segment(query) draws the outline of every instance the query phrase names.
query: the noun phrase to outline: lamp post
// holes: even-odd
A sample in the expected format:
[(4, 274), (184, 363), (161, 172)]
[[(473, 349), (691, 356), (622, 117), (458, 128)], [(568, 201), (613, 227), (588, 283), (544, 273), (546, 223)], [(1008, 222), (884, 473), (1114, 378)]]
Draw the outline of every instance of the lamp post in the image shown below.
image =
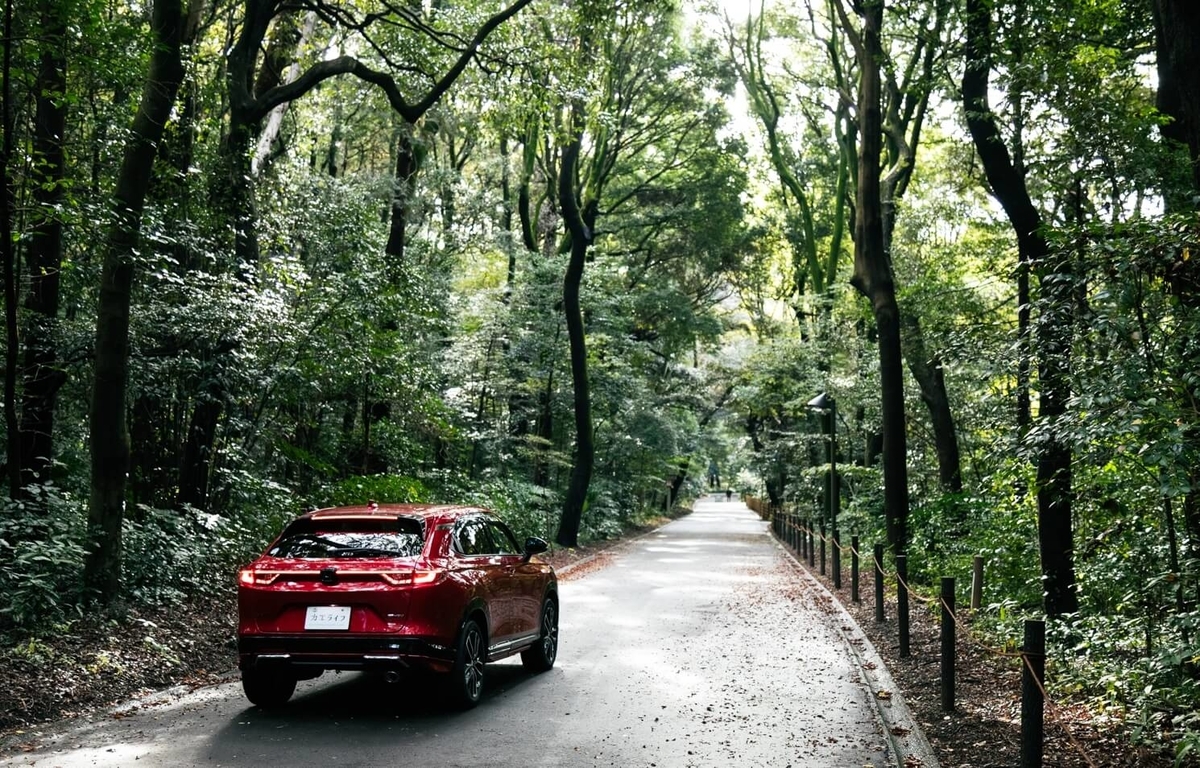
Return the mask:
[(839, 482), (836, 467), (836, 455), (837, 451), (836, 436), (837, 411), (835, 398), (823, 392), (807, 403), (807, 407), (818, 413), (827, 414), (829, 418), (829, 507), (830, 528), (832, 539), (832, 558), (833, 584), (835, 589), (841, 589), (840, 550), (840, 542), (837, 521), (840, 504)]

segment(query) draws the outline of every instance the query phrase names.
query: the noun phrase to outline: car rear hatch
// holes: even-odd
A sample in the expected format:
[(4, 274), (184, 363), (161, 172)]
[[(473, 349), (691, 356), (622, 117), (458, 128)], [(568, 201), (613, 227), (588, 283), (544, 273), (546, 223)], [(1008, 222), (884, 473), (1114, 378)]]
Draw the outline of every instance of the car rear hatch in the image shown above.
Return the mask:
[(431, 572), (420, 567), (424, 531), (420, 521), (407, 518), (347, 518), (315, 521), (302, 520), (289, 527), (263, 557), (239, 573), (240, 634), (345, 634), (395, 632), (401, 629), (408, 610), (412, 588), (431, 578)]

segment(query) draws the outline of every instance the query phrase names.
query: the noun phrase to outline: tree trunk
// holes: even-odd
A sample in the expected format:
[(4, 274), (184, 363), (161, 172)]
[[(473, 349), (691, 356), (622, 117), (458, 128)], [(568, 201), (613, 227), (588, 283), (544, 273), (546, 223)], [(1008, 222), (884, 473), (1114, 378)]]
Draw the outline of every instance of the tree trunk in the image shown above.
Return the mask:
[[(19, 428), (16, 407), (16, 386), (19, 340), (17, 310), (17, 292), (16, 255), (13, 237), (15, 205), (10, 169), (14, 153), (13, 99), (12, 88), (12, 65), (13, 45), (3, 45), (3, 59), (0, 65), (2, 84), (0, 118), (2, 134), (0, 148), (0, 253), (3, 261), (6, 347), (3, 402), (5, 417), (6, 453), (9, 458), (6, 466), (10, 497), (17, 497), (21, 484), (21, 466), (14, 458), (20, 455)], [(13, 0), (6, 0), (4, 8), (3, 33), (5, 41), (13, 41)]]
[(85, 562), (84, 582), (103, 604), (111, 604), (119, 594), (122, 550), (121, 528), (124, 515), (126, 476), (129, 466), (129, 438), (126, 419), (129, 321), (135, 257), (140, 237), (141, 220), (159, 141), (172, 110), (184, 72), (181, 55), (184, 14), (181, 0), (154, 0), (151, 23), (155, 43), (139, 108), (132, 125), (114, 192), (114, 221), (105, 242), (97, 316), (94, 380), (89, 418), (92, 472), (88, 519), (90, 549)]
[(390, 264), (403, 265), (407, 240), (407, 226), (411, 211), (410, 203), (413, 197), (415, 178), (420, 166), (420, 157), (414, 143), (415, 125), (406, 122), (402, 128), (396, 161), (389, 235), (384, 252), (391, 258)]
[(881, 34), (884, 5), (883, 0), (862, 3), (859, 9), (863, 24), (858, 52), (860, 75), (858, 102), (859, 134), (854, 273), (851, 284), (870, 301), (877, 328), (880, 360), (885, 515), (888, 541), (895, 555), (906, 551), (908, 506), (907, 449), (903, 383), (903, 361), (900, 332), (900, 318), (891, 266), (884, 245), (884, 221), (880, 179), (882, 136), (880, 63), (882, 59)]
[(1158, 52), (1157, 63), (1159, 86), (1157, 99), (1159, 110), (1172, 118), (1172, 122), (1163, 126), (1162, 130), (1165, 135), (1185, 145), (1190, 153), (1193, 193), (1184, 197), (1195, 207), (1194, 195), (1200, 191), (1200, 81), (1197, 77), (1197, 69), (1200, 65), (1200, 8), (1194, 0), (1154, 0), (1153, 5)]
[(919, 319), (914, 314), (906, 313), (901, 318), (904, 342), (904, 350), (910, 370), (919, 387), (921, 398), (929, 411), (934, 438), (939, 474), (939, 483), (943, 491), (956, 494), (962, 492), (961, 462), (956, 426), (950, 406), (941, 361), (927, 353)]
[(215, 450), (217, 430), (223, 410), (223, 385), (214, 381), (198, 399), (192, 410), (180, 463), (179, 487), (176, 502), (179, 507), (186, 505), (201, 509), (207, 509), (213, 457)]
[(27, 312), (24, 333), (24, 359), (20, 416), (20, 453), (9, 458), (20, 462), (22, 485), (48, 482), (52, 464), (54, 424), (57, 395), (66, 378), (58, 354), (57, 340), (60, 278), (63, 256), (63, 225), (59, 213), (64, 195), (66, 108), (66, 61), (64, 52), (67, 23), (66, 12), (51, 0), (42, 0), (40, 18), (40, 54), (36, 89), (36, 107), (32, 151), (31, 180), (34, 220), (27, 252), (28, 287), (24, 303)]
[(574, 394), (574, 408), (576, 431), (576, 449), (562, 516), (555, 541), (562, 546), (573, 547), (577, 545), (579, 529), (593, 470), (595, 451), (588, 374), (586, 340), (580, 298), (581, 285), (591, 233), (584, 223), (576, 190), (576, 171), (582, 140), (579, 130), (563, 152), (559, 182), (559, 201), (570, 239), (570, 256), (563, 283), (563, 307), (567, 329)]
[(1046, 614), (1056, 616), (1078, 610), (1073, 551), (1071, 448), (1059, 435), (1059, 419), (1066, 411), (1070, 392), (1069, 363), (1071, 336), (1070, 309), (1073, 305), (1073, 283), (1062, 278), (1063, 264), (1048, 264), (1049, 250), (1041, 230), (1041, 218), (1028, 193), (1024, 178), (1013, 164), (989, 106), (988, 94), (991, 59), (990, 1), (968, 0), (966, 22), (966, 66), (961, 89), (968, 126), (994, 196), (1002, 205), (1014, 229), (1022, 262), (1032, 265), (1039, 275), (1044, 309), (1038, 325), (1040, 398), (1038, 419), (1047, 426), (1046, 436), (1037, 445), (1037, 495), (1039, 536)]
[[(1180, 211), (1195, 210), (1200, 200), (1200, 79), (1195, 75), (1200, 69), (1200, 7), (1190, 0), (1154, 0), (1153, 6), (1158, 46), (1157, 64), (1159, 81), (1158, 108), (1173, 120), (1162, 127), (1163, 135), (1186, 146), (1190, 163), (1190, 190), (1164, 189), (1164, 196), (1171, 210)], [(1190, 311), (1200, 310), (1200, 260), (1185, 250), (1176, 255), (1169, 278), (1170, 289)], [(1188, 473), (1192, 490), (1184, 498), (1182, 506), (1190, 553), (1193, 557), (1200, 555), (1200, 464), (1192, 460)], [(1180, 381), (1200, 368), (1200, 352), (1196, 352), (1187, 339), (1180, 351)], [(1185, 439), (1192, 457), (1200, 454), (1200, 424), (1185, 424)], [(1190, 401), (1189, 387), (1183, 387), (1179, 408), (1184, 412), (1194, 411), (1194, 402)]]

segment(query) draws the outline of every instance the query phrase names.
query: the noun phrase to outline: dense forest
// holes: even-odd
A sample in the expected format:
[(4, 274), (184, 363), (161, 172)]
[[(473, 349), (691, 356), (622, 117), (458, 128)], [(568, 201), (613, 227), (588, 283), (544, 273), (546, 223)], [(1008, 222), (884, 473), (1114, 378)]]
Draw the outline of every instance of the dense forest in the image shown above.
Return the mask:
[[(840, 531), (906, 554), (913, 585), (928, 585), (984, 556), (989, 577), (978, 623), (999, 638), (1015, 638), (1022, 617), (1050, 617), (1056, 691), (1129, 723), (1131, 738), (1168, 741), (1181, 755), (1200, 748), (1200, 105), (1200, 11), (1191, 0), (769, 0), (680, 5), (676, 0), (425, 0), (421, 2), (4, 0), (0, 166), (5, 332), (0, 631), (7, 646), (66, 627), (82, 610), (212, 599), (283, 521), (311, 506), (372, 500), (478, 503), (565, 548), (615, 535), (699, 493), (713, 464), (724, 487), (825, 526), (832, 505)], [(827, 499), (829, 430), (836, 430), (839, 505)], [(823, 392), (837, 409), (808, 407)]]

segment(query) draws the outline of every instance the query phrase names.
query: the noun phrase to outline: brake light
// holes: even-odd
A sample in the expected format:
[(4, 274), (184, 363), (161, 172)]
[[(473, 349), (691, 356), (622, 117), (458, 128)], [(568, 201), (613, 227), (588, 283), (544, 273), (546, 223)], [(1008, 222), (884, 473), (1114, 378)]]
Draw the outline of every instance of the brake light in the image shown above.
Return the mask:
[(238, 571), (238, 578), (239, 584), (247, 586), (253, 586), (257, 585), (261, 586), (268, 585), (274, 582), (281, 575), (277, 572), (259, 571), (253, 568), (245, 568)]
[(422, 586), (432, 584), (440, 580), (443, 571), (435, 570), (414, 569), (405, 571), (393, 572), (383, 572), (379, 575), (386, 582), (395, 586)]

